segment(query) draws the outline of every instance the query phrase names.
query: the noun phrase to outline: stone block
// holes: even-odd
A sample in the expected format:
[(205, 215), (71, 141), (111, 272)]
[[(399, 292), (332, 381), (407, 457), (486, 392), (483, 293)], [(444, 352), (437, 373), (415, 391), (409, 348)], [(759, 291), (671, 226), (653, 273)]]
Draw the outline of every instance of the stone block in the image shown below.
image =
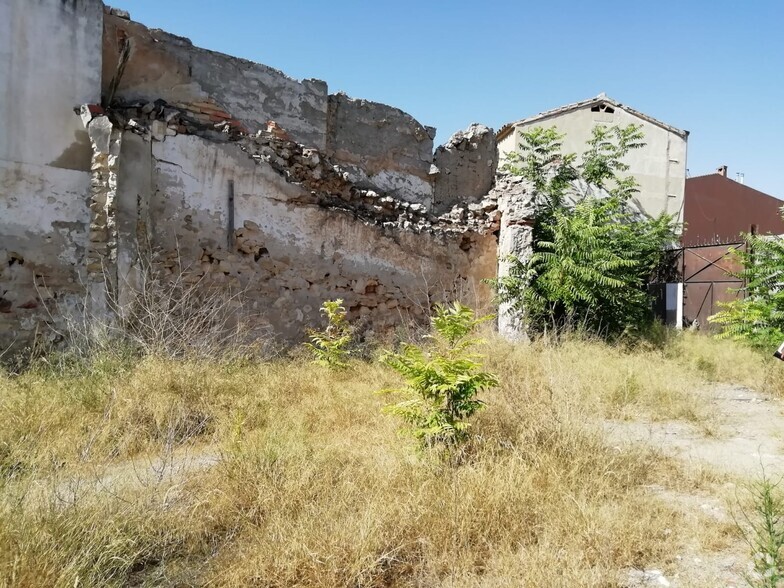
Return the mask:
[(153, 120), (151, 127), (151, 131), (153, 139), (159, 141), (164, 141), (167, 135), (168, 125), (164, 121), (158, 120)]
[(94, 118), (90, 121), (87, 127), (89, 136), (94, 148), (99, 154), (108, 155), (110, 152), (111, 139), (113, 126), (108, 117), (102, 115)]

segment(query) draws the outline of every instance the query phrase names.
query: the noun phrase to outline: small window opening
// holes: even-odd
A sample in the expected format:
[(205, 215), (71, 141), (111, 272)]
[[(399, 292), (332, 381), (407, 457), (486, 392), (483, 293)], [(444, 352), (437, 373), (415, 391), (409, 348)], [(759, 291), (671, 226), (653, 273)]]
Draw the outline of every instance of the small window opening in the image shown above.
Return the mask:
[(592, 112), (601, 113), (614, 114), (614, 108), (604, 103), (600, 104), (594, 105), (591, 109)]

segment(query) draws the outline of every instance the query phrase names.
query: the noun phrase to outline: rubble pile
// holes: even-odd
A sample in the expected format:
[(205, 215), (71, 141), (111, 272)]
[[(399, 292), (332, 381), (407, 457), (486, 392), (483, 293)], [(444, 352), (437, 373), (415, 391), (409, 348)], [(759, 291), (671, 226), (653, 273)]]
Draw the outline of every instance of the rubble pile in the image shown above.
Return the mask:
[[(366, 223), (379, 225), (389, 229), (446, 234), (473, 232), (484, 234), (497, 231), (500, 226), (500, 215), (496, 196), (491, 193), (478, 202), (457, 204), (442, 214), (436, 215), (422, 203), (409, 202), (375, 190), (361, 188), (352, 182), (349, 173), (317, 149), (306, 147), (290, 139), (285, 131), (273, 121), (268, 121), (265, 129), (250, 135), (243, 124), (213, 102), (200, 102), (188, 104), (170, 104), (162, 100), (147, 103), (137, 102), (111, 107), (106, 113), (116, 126), (142, 135), (146, 140), (164, 141), (168, 137), (183, 134), (196, 135), (211, 141), (236, 144), (255, 161), (266, 163), (289, 182), (303, 186), (310, 192), (311, 199), (301, 202), (346, 211)], [(88, 105), (81, 110), (91, 117), (103, 113), (99, 107)]]

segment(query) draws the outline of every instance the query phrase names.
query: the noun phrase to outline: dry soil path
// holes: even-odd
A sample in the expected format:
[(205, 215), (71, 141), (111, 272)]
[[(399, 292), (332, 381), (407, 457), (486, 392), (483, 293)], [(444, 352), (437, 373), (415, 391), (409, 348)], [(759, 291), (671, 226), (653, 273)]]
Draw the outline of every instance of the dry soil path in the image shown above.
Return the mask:
[[(709, 466), (718, 473), (726, 475), (730, 481), (721, 488), (723, 497), (673, 492), (661, 486), (650, 487), (651, 492), (665, 499), (697, 523), (702, 516), (731, 526), (738, 514), (733, 498), (744, 484), (759, 479), (764, 474), (776, 481), (784, 475), (784, 403), (780, 400), (744, 387), (719, 384), (695, 391), (701, 402), (707, 404), (712, 415), (709, 423), (692, 424), (681, 421), (648, 422), (630, 421), (624, 422), (608, 421), (603, 426), (614, 443), (646, 443), (695, 467)], [(739, 539), (718, 552), (707, 553), (697, 545), (687, 546), (669, 574), (654, 570), (638, 570), (630, 573), (627, 582), (628, 586), (735, 587), (748, 586), (744, 577), (750, 569), (749, 547)]]
[(619, 441), (646, 442), (695, 465), (708, 464), (721, 471), (745, 478), (759, 477), (763, 472), (772, 477), (784, 476), (784, 406), (781, 401), (741, 386), (717, 385), (696, 392), (704, 403), (709, 405), (714, 416), (708, 426), (694, 425), (680, 421), (650, 422), (608, 422), (605, 426), (611, 438)]

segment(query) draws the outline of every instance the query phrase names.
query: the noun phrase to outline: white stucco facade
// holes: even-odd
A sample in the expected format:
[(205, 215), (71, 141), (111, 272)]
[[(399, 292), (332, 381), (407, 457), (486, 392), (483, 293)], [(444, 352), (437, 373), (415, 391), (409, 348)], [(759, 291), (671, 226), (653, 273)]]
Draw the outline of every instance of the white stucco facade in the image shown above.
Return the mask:
[(635, 178), (640, 190), (636, 197), (639, 206), (647, 215), (655, 216), (663, 212), (675, 215), (678, 221), (682, 221), (686, 170), (688, 132), (667, 125), (600, 94), (595, 98), (567, 106), (507, 125), (498, 134), (499, 157), (502, 163), (506, 154), (520, 148), (519, 131), (529, 130), (535, 127), (554, 127), (565, 136), (563, 143), (563, 152), (581, 155), (584, 150), (594, 127), (599, 125), (624, 127), (630, 124), (639, 125), (644, 135), (645, 146), (631, 151), (624, 161), (631, 167), (627, 173)]

